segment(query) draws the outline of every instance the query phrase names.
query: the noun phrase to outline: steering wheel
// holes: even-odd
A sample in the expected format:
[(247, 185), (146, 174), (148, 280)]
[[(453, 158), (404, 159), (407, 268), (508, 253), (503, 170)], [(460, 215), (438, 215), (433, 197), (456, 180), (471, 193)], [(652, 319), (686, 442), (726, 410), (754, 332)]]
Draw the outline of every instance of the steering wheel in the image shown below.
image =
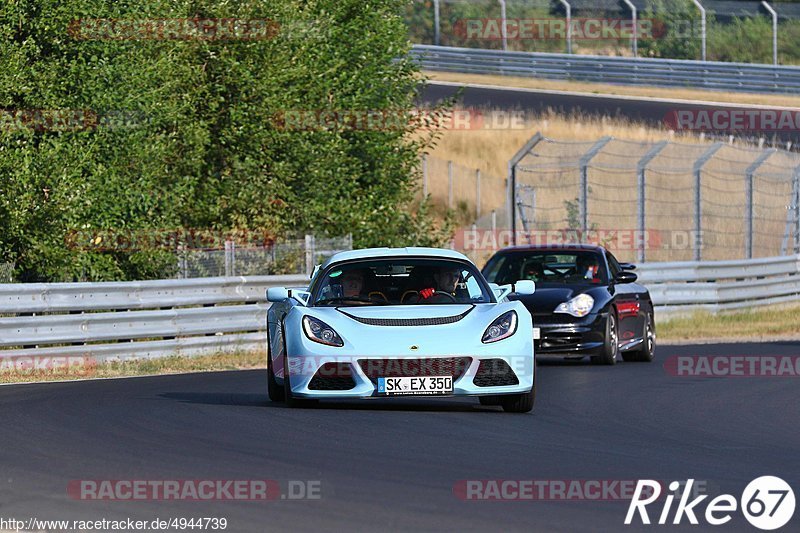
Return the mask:
[(421, 299), (419, 303), (431, 303), (432, 300), (438, 296), (445, 296), (450, 299), (451, 303), (456, 303), (456, 298), (451, 294), (447, 292), (436, 292), (428, 298), (426, 299)]

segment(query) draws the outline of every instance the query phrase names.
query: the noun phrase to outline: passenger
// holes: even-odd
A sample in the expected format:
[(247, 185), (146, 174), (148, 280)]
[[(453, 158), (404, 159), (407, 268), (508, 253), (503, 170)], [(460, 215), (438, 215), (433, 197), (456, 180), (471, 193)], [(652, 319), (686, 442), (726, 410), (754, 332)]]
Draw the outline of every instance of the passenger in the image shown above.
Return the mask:
[(600, 274), (599, 270), (600, 266), (598, 257), (594, 254), (579, 255), (576, 261), (576, 274), (583, 279), (590, 280), (594, 282), (599, 282)]

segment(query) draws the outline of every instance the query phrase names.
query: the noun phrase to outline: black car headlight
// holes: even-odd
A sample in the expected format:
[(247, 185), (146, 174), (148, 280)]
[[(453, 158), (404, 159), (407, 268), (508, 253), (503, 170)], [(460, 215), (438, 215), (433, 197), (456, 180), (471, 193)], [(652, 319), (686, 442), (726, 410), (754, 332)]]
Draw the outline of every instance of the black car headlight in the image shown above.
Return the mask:
[(587, 294), (581, 294), (566, 302), (559, 304), (554, 311), (554, 313), (562, 313), (569, 314), (576, 317), (584, 317), (590, 313), (594, 305), (594, 299)]
[(304, 332), (309, 339), (316, 342), (330, 346), (341, 347), (344, 343), (342, 339), (334, 329), (322, 321), (310, 316), (304, 316), (302, 322)]
[(512, 336), (516, 332), (517, 326), (517, 315), (515, 311), (510, 311), (505, 313), (493, 321), (485, 331), (482, 337), (482, 343), (488, 343), (495, 342)]

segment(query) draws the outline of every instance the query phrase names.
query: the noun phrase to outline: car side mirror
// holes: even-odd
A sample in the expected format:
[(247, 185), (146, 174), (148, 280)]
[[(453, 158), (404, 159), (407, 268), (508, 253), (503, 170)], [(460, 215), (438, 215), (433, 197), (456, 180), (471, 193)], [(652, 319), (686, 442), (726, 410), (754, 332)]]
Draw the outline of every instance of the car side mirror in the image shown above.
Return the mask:
[(518, 295), (530, 295), (534, 294), (535, 290), (535, 282), (532, 280), (518, 280), (514, 285), (513, 292)]
[(285, 287), (268, 287), (266, 295), (268, 301), (273, 303), (282, 302), (286, 300), (290, 297), (288, 289)]
[(614, 282), (618, 284), (623, 284), (634, 283), (638, 278), (637, 274), (626, 270), (622, 270), (614, 277)]
[(620, 263), (619, 265), (622, 270), (628, 270), (628, 271), (636, 269), (636, 265), (632, 263)]

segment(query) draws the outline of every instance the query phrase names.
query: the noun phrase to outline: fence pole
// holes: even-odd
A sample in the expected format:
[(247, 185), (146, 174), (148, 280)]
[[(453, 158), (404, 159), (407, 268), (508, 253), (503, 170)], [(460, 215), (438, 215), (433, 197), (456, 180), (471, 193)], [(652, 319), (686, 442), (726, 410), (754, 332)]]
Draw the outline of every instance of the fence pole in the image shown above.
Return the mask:
[(496, 210), (493, 209), (491, 213), (491, 224), (492, 236), (496, 235), (496, 231), (497, 227), (496, 228), (497, 220), (497, 215)]
[(795, 192), (794, 199), (794, 254), (800, 254), (800, 165), (795, 170), (793, 178), (793, 187)]
[(755, 173), (758, 169), (772, 154), (776, 152), (776, 149), (770, 149), (761, 154), (746, 170), (745, 211), (745, 254), (748, 259), (752, 258), (753, 254), (753, 235), (754, 201), (753, 197), (754, 179)]
[(623, 0), (631, 11), (632, 17), (631, 16), (633, 30), (632, 41), (632, 50), (634, 58), (638, 57), (638, 31), (637, 10), (636, 6), (629, 0)]
[(422, 159), (422, 167), (423, 189), (423, 200), (427, 198), (428, 194), (428, 161), (427, 154), (423, 154)]
[(507, 35), (507, 25), (506, 0), (498, 0), (500, 5), (501, 11), (501, 23), (502, 49), (506, 52), (508, 48)]
[(512, 232), (512, 244), (517, 245), (516, 226), (516, 176), (517, 166), (520, 161), (533, 150), (538, 143), (545, 137), (538, 131), (512, 158), (508, 164), (508, 177), (506, 182), (507, 192), (507, 203), (510, 228)]
[(695, 202), (694, 211), (695, 241), (693, 244), (695, 261), (700, 261), (702, 257), (701, 249), (702, 247), (702, 206), (701, 179), (703, 167), (723, 145), (723, 143), (717, 143), (713, 145), (695, 161), (693, 170), (695, 181)]
[(228, 277), (233, 276), (233, 252), (232, 248), (233, 242), (230, 240), (226, 240), (224, 243), (224, 260), (225, 276)]
[(770, 14), (772, 18), (773, 34), (773, 65), (778, 66), (778, 17), (777, 13), (770, 5), (766, 0), (762, 0), (762, 4), (764, 7)]
[(701, 14), (701, 55), (702, 61), (707, 61), (707, 18), (706, 11), (699, 0), (692, 0), (695, 5), (699, 10)]
[(567, 28), (566, 32), (567, 50), (567, 54), (572, 54), (572, 39), (571, 16), (571, 5), (565, 0), (559, 0), (565, 8), (566, 12), (566, 24)]
[(314, 236), (307, 234), (305, 237), (305, 255), (306, 271), (306, 275), (310, 275), (313, 271), (314, 266), (314, 258), (315, 254), (314, 247), (315, 247)]
[(592, 158), (596, 156), (605, 145), (613, 139), (613, 137), (608, 136), (602, 138), (585, 153), (581, 158), (579, 163), (580, 173), (579, 205), (580, 213), (580, 224), (584, 237), (588, 231), (588, 166)]
[(453, 162), (448, 160), (448, 208), (452, 210), (453, 204)]
[(668, 145), (668, 141), (661, 141), (651, 148), (639, 161), (637, 165), (637, 185), (638, 191), (637, 214), (639, 235), (637, 241), (637, 261), (642, 262), (646, 261), (645, 243), (646, 227), (646, 214), (645, 210), (646, 200), (646, 169), (648, 164)]
[(434, 44), (438, 46), (440, 45), (440, 5), (439, 0), (433, 0), (434, 14)]
[(476, 219), (480, 218), (481, 214), (481, 173), (480, 169), (476, 169)]

